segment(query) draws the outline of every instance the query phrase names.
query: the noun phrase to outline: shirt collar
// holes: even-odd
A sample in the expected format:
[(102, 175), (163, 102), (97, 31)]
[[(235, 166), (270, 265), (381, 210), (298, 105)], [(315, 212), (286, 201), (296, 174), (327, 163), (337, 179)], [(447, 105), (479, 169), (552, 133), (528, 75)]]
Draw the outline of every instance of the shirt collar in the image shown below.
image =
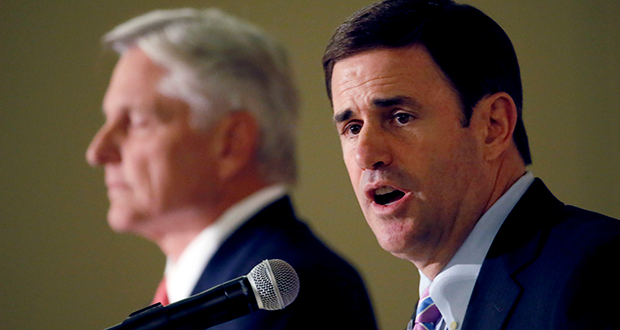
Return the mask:
[(516, 204), (534, 180), (533, 174), (529, 171), (512, 185), (506, 193), (500, 197), (478, 221), (472, 231), (448, 264), (432, 281), (421, 272), (419, 289), (421, 293), (429, 286), (430, 295), (438, 308), (446, 324), (457, 330), (462, 323), (480, 269), (488, 251), (499, 229)]
[(263, 208), (286, 195), (288, 189), (283, 185), (274, 185), (265, 188), (247, 197), (230, 208), (211, 225), (205, 228), (185, 249), (175, 263), (172, 259), (167, 259), (165, 272), (168, 295), (171, 303), (189, 297), (199, 278), (210, 260), (225, 240), (238, 228), (246, 222), (255, 214)]

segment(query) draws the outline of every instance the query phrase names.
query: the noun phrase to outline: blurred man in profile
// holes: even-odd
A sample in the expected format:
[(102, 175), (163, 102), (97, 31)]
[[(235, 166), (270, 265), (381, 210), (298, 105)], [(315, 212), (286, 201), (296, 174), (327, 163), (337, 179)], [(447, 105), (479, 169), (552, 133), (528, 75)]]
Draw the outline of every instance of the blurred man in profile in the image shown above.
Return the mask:
[(367, 292), (357, 271), (317, 239), (306, 225), (296, 218), (289, 196), (289, 190), (296, 181), (295, 140), (297, 113), (297, 97), (286, 56), (281, 46), (256, 27), (217, 10), (182, 9), (151, 12), (122, 24), (104, 36), (104, 43), (120, 54), (103, 102), (105, 121), (86, 152), (89, 165), (103, 167), (110, 205), (107, 220), (112, 229), (121, 233), (134, 233), (156, 243), (167, 257), (165, 276), (155, 299), (163, 303), (175, 302), (247, 273), (264, 259), (281, 259), (289, 263), (299, 274), (300, 292), (295, 302), (281, 311), (258, 311), (212, 328), (220, 329), (376, 329), (375, 321)]
[(340, 25), (327, 47), (323, 60), (328, 94), (333, 106), (333, 118), (339, 134), (345, 163), (359, 203), (367, 221), (383, 249), (414, 264), (419, 270), (421, 300), (407, 328), (417, 330), (619, 329), (613, 317), (620, 305), (614, 298), (620, 293), (620, 282), (611, 268), (620, 253), (620, 221), (592, 212), (563, 204), (526, 167), (532, 163), (522, 114), (522, 88), (517, 58), (510, 39), (492, 19), (475, 8), (448, 0), (386, 0), (364, 8)]

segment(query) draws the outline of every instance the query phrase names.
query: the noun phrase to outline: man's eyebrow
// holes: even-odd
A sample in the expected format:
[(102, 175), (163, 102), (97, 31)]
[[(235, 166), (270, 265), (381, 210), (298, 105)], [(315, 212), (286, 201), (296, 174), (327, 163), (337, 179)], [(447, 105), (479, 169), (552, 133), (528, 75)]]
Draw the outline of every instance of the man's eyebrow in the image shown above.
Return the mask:
[(420, 107), (419, 103), (412, 98), (407, 96), (395, 96), (395, 97), (376, 99), (375, 98), (372, 102), (374, 108), (387, 108), (400, 105), (404, 105), (412, 107), (419, 108)]
[[(383, 109), (401, 105), (408, 106), (414, 108), (419, 108), (420, 104), (410, 97), (406, 96), (394, 96), (396, 97), (384, 98), (379, 98), (372, 100), (372, 107), (375, 109)], [(353, 116), (353, 112), (351, 109), (347, 109), (334, 115), (333, 122), (336, 124), (349, 120)]]
[(349, 109), (347, 109), (334, 115), (333, 120), (334, 123), (337, 124), (345, 121), (351, 118), (353, 114), (353, 111)]

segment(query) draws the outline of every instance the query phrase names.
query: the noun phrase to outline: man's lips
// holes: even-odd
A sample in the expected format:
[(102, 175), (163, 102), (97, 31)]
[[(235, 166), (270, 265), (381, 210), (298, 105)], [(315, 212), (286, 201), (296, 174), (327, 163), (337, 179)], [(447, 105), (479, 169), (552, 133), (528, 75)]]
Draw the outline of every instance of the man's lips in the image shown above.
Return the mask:
[(129, 188), (129, 185), (121, 171), (120, 167), (115, 165), (107, 165), (105, 168), (105, 172), (104, 181), (106, 186), (108, 190), (127, 189)]
[(380, 188), (380, 189), (376, 190), (374, 200), (376, 204), (383, 205), (389, 205), (401, 199), (405, 195), (402, 191), (394, 189), (390, 187)]
[(127, 183), (123, 181), (106, 181), (106, 187), (110, 190), (123, 189), (127, 189), (128, 187)]
[(392, 204), (402, 199), (407, 193), (393, 186), (389, 185), (379, 185), (375, 187), (371, 187), (366, 190), (366, 195), (368, 199), (378, 205), (387, 206)]

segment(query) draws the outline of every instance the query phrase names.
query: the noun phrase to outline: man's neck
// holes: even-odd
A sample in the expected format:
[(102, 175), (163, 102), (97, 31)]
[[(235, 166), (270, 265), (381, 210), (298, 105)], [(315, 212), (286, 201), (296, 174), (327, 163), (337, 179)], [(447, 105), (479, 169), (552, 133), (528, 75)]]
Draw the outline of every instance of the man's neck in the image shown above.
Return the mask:
[(497, 170), (489, 172), (496, 174), (488, 176), (486, 180), (488, 188), (474, 193), (480, 196), (487, 196), (487, 198), (479, 199), (477, 203), (470, 205), (469, 209), (465, 208), (457, 217), (454, 230), (456, 233), (450, 241), (450, 244), (443, 244), (437, 247), (435, 252), (427, 254), (432, 257), (422, 260), (411, 260), (417, 268), (431, 280), (435, 278), (447, 265), (467, 238), (475, 226), (482, 215), (488, 211), (526, 172), (526, 168), (521, 159), (517, 153), (516, 158), (508, 156), (500, 160), (495, 164), (491, 165)]

